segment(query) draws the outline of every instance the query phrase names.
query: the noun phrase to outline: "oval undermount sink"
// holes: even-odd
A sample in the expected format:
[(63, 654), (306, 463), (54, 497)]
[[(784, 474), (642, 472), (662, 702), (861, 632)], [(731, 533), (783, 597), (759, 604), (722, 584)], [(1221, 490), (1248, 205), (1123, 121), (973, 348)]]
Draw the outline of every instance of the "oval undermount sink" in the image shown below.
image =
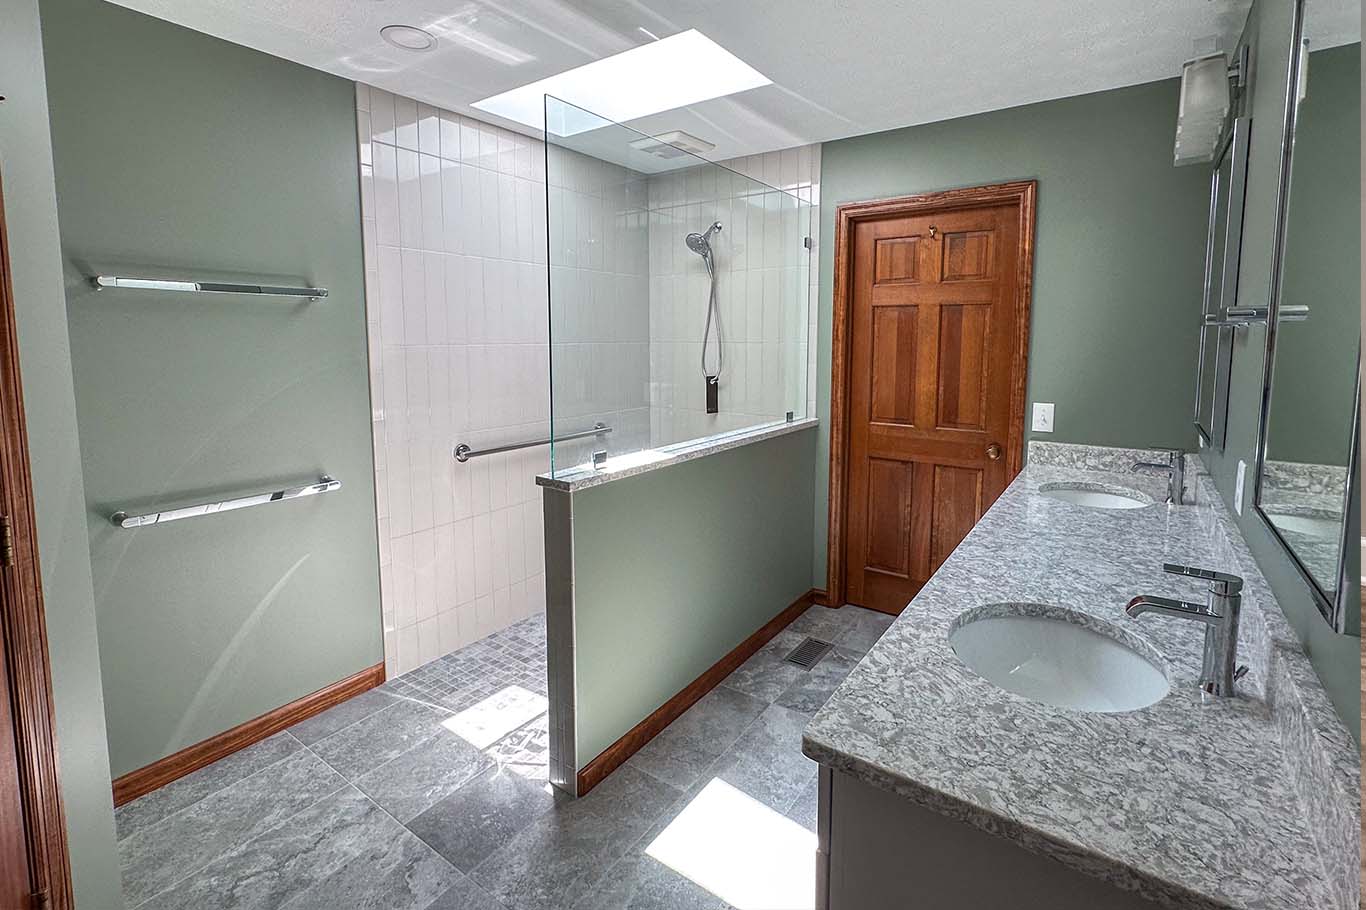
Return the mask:
[(1045, 483), (1039, 487), (1039, 492), (1044, 495), (1068, 503), (1099, 509), (1131, 509), (1144, 508), (1153, 504), (1155, 500), (1146, 494), (1133, 489), (1080, 482)]
[(1273, 524), (1280, 530), (1320, 538), (1335, 539), (1342, 534), (1341, 518), (1330, 518), (1315, 514), (1308, 515), (1292, 514), (1268, 513)]
[(980, 607), (959, 616), (950, 631), (949, 643), (962, 662), (992, 684), (1010, 692), (1043, 704), (1089, 712), (1115, 713), (1137, 710), (1161, 700), (1169, 691), (1169, 682), (1152, 648), (1132, 634), (1087, 614), (1041, 604), (1011, 603)]

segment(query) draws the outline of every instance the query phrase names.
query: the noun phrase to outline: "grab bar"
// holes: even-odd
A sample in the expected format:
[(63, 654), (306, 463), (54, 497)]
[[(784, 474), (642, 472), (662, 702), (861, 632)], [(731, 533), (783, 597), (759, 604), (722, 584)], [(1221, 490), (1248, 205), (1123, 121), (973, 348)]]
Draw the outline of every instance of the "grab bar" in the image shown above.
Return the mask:
[(472, 458), (495, 454), (548, 444), (552, 442), (560, 442), (612, 433), (612, 428), (599, 421), (592, 429), (548, 438), (538, 439), (477, 450), (472, 449), (468, 444), (461, 443), (456, 446), (453, 453), (455, 459), (463, 464)]
[(316, 287), (293, 287), (185, 280), (178, 280), (112, 276), (100, 275), (89, 279), (96, 289), (115, 288), (211, 293), (228, 293), (267, 296), (305, 297), (314, 300), (328, 297), (328, 289)]
[(316, 483), (280, 490), (255, 494), (233, 499), (196, 505), (139, 515), (130, 515), (124, 511), (116, 512), (109, 518), (114, 525), (126, 529), (161, 523), (296, 498), (331, 492), (341, 488), (341, 482), (323, 474)]
[[(1266, 323), (1269, 311), (1267, 307), (1229, 307), (1218, 313), (1209, 313), (1204, 316), (1203, 321), (1204, 326), (1237, 326)], [(1306, 305), (1290, 305), (1280, 307), (1279, 321), (1294, 322), (1308, 320), (1310, 308)]]

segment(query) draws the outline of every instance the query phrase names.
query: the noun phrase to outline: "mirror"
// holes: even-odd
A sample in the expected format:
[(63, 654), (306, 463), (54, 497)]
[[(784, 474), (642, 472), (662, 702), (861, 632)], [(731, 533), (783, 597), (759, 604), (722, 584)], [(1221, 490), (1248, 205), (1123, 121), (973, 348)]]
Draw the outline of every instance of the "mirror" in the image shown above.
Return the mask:
[(1255, 500), (1257, 510), (1313, 590), (1321, 612), (1337, 631), (1359, 630), (1359, 549), (1350, 544), (1359, 533), (1352, 503), (1359, 441), (1360, 189), (1360, 20), (1336, 15), (1336, 2), (1310, 0), (1303, 4), (1292, 92), (1285, 171), (1279, 208), (1279, 266), (1267, 329), (1267, 362)]
[(1235, 120), (1216, 159), (1211, 181), (1206, 260), (1203, 291), (1203, 316), (1200, 338), (1195, 424), (1206, 444), (1222, 451), (1226, 432), (1228, 396), (1231, 371), (1234, 328), (1223, 319), (1225, 310), (1235, 305), (1240, 253), (1250, 118), (1240, 117)]

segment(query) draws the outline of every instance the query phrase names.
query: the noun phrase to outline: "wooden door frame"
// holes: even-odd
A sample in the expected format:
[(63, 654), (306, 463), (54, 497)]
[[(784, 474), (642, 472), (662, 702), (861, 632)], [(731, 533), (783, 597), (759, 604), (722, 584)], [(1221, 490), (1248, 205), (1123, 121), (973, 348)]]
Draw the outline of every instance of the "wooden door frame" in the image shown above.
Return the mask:
[(835, 608), (845, 605), (847, 592), (845, 550), (848, 483), (849, 407), (851, 356), (850, 310), (852, 305), (854, 256), (850, 247), (856, 225), (883, 219), (1005, 205), (1019, 205), (1019, 249), (1017, 260), (1016, 344), (1013, 352), (1009, 434), (1006, 446), (1007, 483), (1020, 473), (1023, 462), (1025, 395), (1030, 327), (1037, 180), (1025, 180), (962, 188), (885, 199), (848, 203), (838, 206), (835, 216), (834, 278), (832, 344), (830, 452), (827, 552), (826, 604)]
[(10, 671), (7, 681), (13, 706), (21, 800), (25, 819), (31, 884), (36, 897), (46, 892), (46, 904), (37, 898), (34, 905), (55, 910), (72, 910), (74, 903), (64, 809), (60, 790), (50, 664), (41, 587), (38, 546), (22, 392), (10, 253), (0, 184), (0, 513), (8, 539), (0, 538), (0, 627)]

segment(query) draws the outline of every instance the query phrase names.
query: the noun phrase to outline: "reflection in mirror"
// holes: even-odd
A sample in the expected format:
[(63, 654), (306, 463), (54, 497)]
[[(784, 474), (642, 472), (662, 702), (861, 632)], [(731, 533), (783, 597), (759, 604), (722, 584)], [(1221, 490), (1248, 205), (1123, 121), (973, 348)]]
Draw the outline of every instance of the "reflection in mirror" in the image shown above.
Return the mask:
[(1359, 606), (1344, 588), (1360, 576), (1358, 548), (1349, 546), (1350, 484), (1356, 454), (1360, 293), (1360, 21), (1315, 19), (1337, 3), (1309, 1), (1305, 6), (1304, 36), (1287, 199), (1284, 204), (1281, 272), (1274, 330), (1267, 330), (1272, 384), (1263, 424), (1263, 444), (1257, 489), (1257, 507), (1315, 591), (1322, 611), (1339, 630), (1359, 627)]
[(1235, 120), (1216, 160), (1212, 176), (1203, 297), (1203, 322), (1201, 330), (1195, 423), (1205, 442), (1220, 451), (1225, 441), (1234, 329), (1219, 318), (1225, 309), (1235, 305), (1236, 299), (1247, 162), (1250, 118), (1240, 117)]

